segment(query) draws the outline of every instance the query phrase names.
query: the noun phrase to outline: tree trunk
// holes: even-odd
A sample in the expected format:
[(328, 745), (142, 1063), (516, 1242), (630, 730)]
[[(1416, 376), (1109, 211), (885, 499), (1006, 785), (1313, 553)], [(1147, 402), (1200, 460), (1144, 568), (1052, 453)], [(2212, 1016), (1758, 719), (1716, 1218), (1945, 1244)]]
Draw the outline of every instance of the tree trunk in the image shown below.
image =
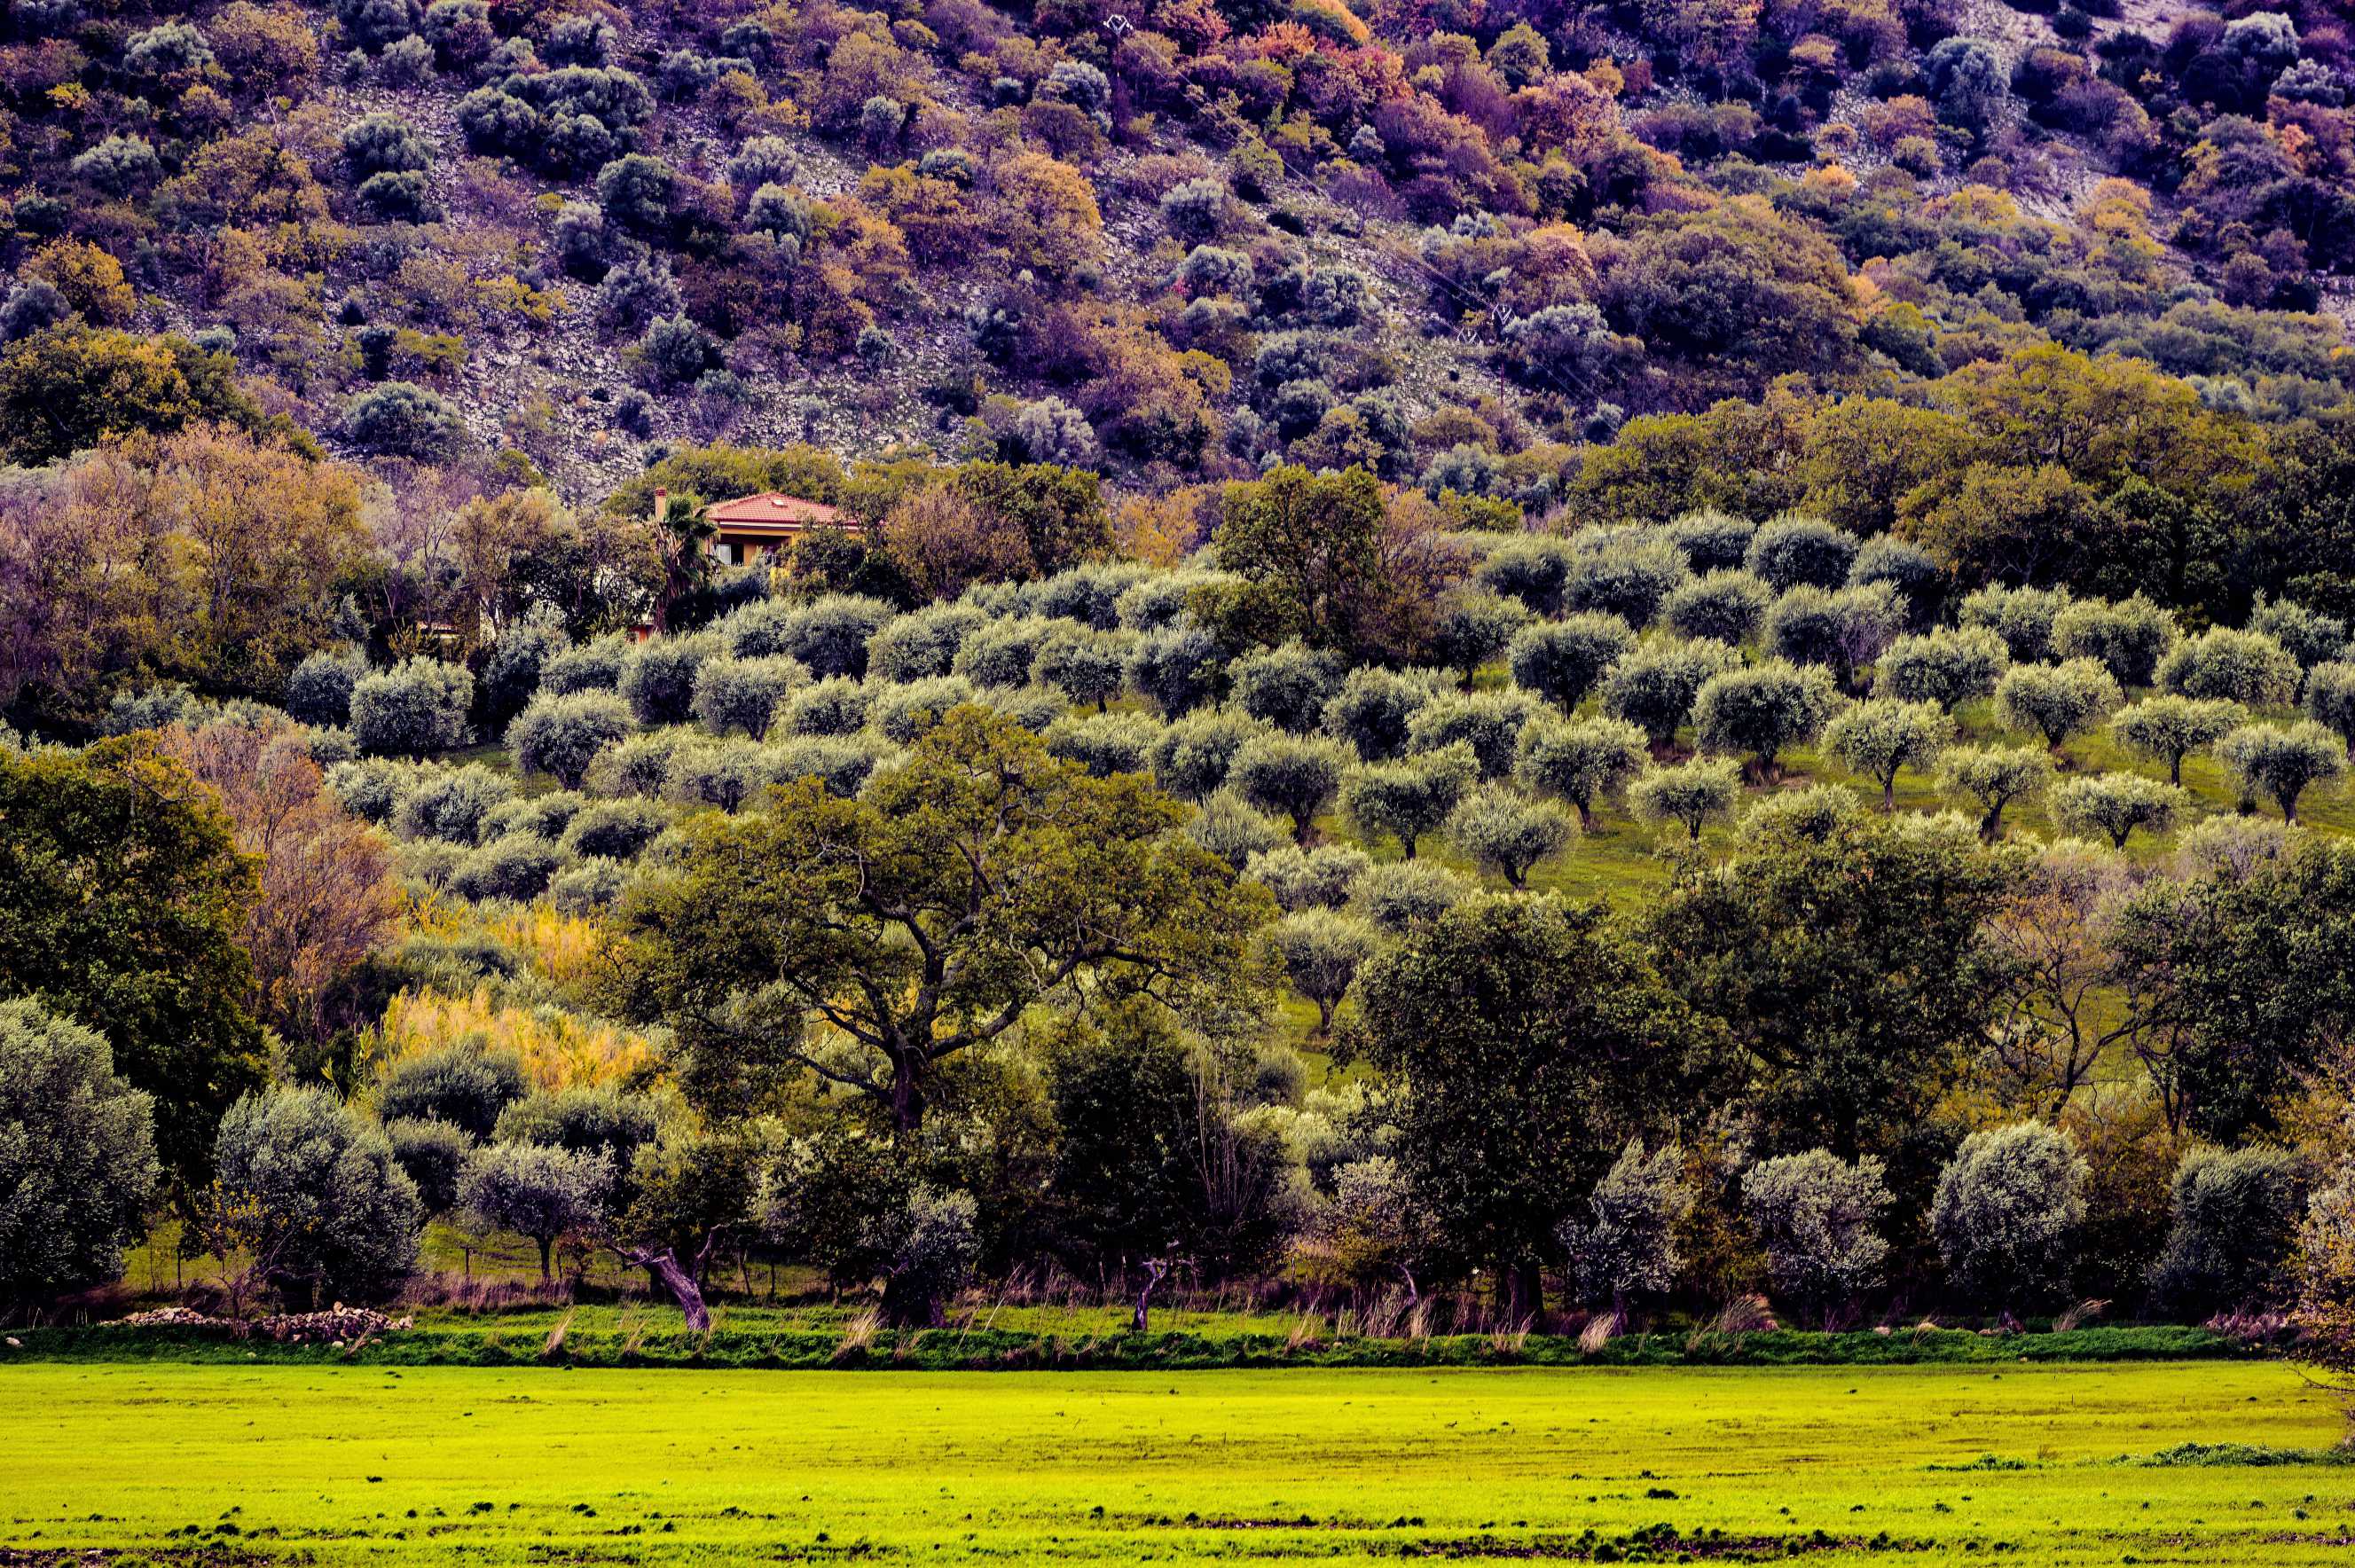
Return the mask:
[[(709, 1312), (692, 1269), (681, 1263), (671, 1247), (658, 1249), (615, 1249), (624, 1261), (645, 1270), (652, 1285), (668, 1293), (682, 1311), (687, 1329), (698, 1332), (709, 1329), (711, 1322)], [(707, 1243), (703, 1256), (709, 1256), (710, 1244)]]
[(1574, 801), (1580, 816), (1582, 833), (1592, 834), (1594, 827), (1594, 819), (1590, 802), (1584, 798)]
[(882, 1321), (893, 1328), (934, 1328), (942, 1325), (945, 1317), (943, 1303), (937, 1292), (915, 1277), (901, 1275), (887, 1277), (880, 1305)]
[(1140, 1334), (1149, 1331), (1150, 1299), (1167, 1271), (1168, 1266), (1165, 1260), (1156, 1258), (1146, 1260), (1146, 1281), (1138, 1292), (1132, 1321), (1133, 1331)]
[(539, 1253), (540, 1275), (544, 1285), (551, 1280), (552, 1237), (537, 1238)]
[(925, 1113), (925, 1098), (916, 1064), (911, 1061), (895, 1058), (890, 1093), (890, 1109), (895, 1132), (913, 1133), (921, 1127)]
[(1402, 859), (1409, 861), (1414, 860), (1417, 856), (1417, 843), (1419, 836), (1412, 834), (1401, 834), (1400, 837), (1403, 851)]

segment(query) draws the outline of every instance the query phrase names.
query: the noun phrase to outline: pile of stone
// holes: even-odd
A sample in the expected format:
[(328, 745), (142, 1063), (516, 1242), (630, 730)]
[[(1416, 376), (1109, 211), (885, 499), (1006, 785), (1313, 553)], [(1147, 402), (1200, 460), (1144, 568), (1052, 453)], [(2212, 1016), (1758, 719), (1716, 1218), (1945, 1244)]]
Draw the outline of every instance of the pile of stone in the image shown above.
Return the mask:
[(113, 1326), (132, 1328), (169, 1328), (237, 1338), (261, 1337), (282, 1343), (345, 1344), (412, 1328), (412, 1317), (393, 1318), (384, 1313), (336, 1304), (326, 1311), (274, 1315), (250, 1320), (216, 1317), (177, 1305), (131, 1315)]

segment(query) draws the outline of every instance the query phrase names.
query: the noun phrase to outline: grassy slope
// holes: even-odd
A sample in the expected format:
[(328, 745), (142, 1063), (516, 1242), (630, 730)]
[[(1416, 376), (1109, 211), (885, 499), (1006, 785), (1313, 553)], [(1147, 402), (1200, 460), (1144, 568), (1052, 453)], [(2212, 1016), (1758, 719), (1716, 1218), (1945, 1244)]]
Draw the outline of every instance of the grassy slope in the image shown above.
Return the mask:
[[(2149, 1469), (2117, 1462), (2189, 1441), (2322, 1445), (2339, 1435), (2337, 1406), (2281, 1367), (2250, 1365), (1740, 1371), (1220, 1372), (1182, 1380), (1118, 1374), (837, 1378), (687, 1371), (538, 1377), (463, 1371), (14, 1367), (0, 1376), (0, 1541), (35, 1549), (187, 1546), (228, 1522), (249, 1548), (321, 1563), (879, 1559), (1105, 1563), (1408, 1556), (1566, 1556), (1582, 1530), (1611, 1537), (1654, 1523), (1805, 1542), (1818, 1530), (1846, 1546), (1809, 1561), (1871, 1560), (1875, 1536), (1936, 1543), (1928, 1562), (2296, 1563), (2329, 1562), (2355, 1516), (2355, 1470), (2306, 1465)], [(1955, 1471), (1989, 1454), (2024, 1467)]]

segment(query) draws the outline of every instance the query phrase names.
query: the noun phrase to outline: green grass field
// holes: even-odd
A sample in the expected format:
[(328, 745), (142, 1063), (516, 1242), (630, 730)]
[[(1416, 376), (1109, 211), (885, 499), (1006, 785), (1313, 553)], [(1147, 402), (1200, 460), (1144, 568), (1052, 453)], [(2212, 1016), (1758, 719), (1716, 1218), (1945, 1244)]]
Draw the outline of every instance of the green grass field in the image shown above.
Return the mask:
[(1193, 1372), (1189, 1374), (868, 1374), (19, 1365), (0, 1371), (0, 1544), (63, 1555), (99, 1548), (172, 1559), (221, 1547), (312, 1563), (633, 1563), (843, 1560), (1041, 1563), (1380, 1559), (1742, 1560), (1801, 1553), (1809, 1562), (2300, 1563), (2340, 1561), (2355, 1527), (2355, 1468), (2316, 1462), (2149, 1466), (2149, 1456), (2189, 1442), (2317, 1451), (2341, 1435), (2338, 1403), (2277, 1364), (1777, 1370)]

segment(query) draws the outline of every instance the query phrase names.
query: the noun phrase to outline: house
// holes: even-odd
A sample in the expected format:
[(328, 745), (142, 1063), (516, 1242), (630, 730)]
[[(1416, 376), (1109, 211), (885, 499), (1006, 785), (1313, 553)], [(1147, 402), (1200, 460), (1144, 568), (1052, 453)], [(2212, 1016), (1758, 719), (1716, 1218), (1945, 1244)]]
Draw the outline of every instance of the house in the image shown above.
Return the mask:
[[(715, 530), (708, 548), (715, 560), (731, 566), (748, 565), (775, 555), (803, 533), (818, 528), (835, 528), (856, 533), (863, 525), (834, 506), (779, 493), (767, 493), (711, 504), (704, 514)], [(659, 519), (668, 502), (667, 491), (656, 490), (654, 502), (655, 515)]]

